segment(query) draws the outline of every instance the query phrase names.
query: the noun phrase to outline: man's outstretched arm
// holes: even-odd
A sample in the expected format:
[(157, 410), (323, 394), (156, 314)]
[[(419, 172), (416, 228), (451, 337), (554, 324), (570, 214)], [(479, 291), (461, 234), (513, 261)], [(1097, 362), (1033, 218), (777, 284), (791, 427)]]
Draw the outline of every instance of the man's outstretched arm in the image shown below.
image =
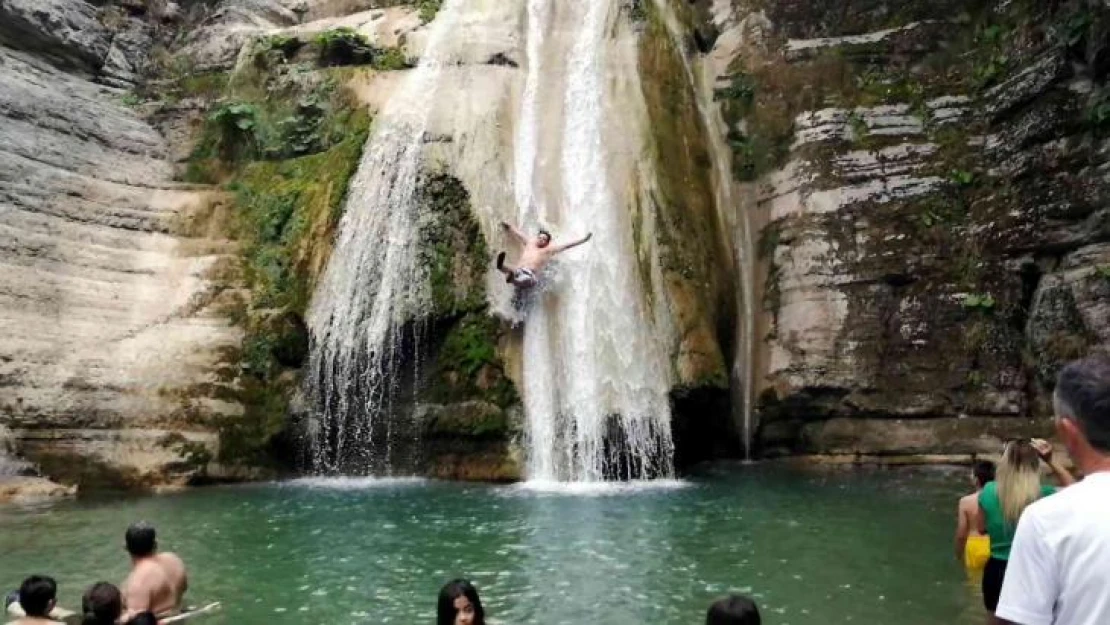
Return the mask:
[(503, 230), (507, 232), (522, 244), (527, 244), (528, 240), (525, 234), (516, 227), (506, 222), (502, 221), (500, 224)]
[(554, 251), (556, 253), (560, 253), (567, 250), (580, 245), (584, 244), (592, 238), (592, 233), (588, 233), (586, 236), (579, 240), (571, 242), (566, 244), (560, 245), (555, 246)]

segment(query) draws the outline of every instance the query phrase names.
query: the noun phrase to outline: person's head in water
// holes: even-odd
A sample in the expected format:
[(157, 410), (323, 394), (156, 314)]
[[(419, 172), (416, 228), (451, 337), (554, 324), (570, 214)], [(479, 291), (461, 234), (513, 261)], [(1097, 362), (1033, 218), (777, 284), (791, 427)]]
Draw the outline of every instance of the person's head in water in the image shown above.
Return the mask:
[(1083, 472), (1087, 474), (1110, 469), (1110, 355), (1103, 354), (1068, 363), (1059, 373), (1054, 394), (1057, 432), (1072, 458)]
[(1040, 456), (1030, 439), (1016, 439), (1007, 443), (997, 470), (996, 480), (1003, 515), (1007, 523), (1015, 525), (1026, 507), (1041, 497), (1040, 466)]
[(761, 625), (761, 619), (758, 608), (752, 600), (742, 595), (730, 595), (713, 603), (707, 612), (706, 625)]
[(994, 481), (996, 473), (996, 466), (992, 461), (980, 460), (973, 465), (971, 478), (974, 488), (981, 489), (989, 482)]
[(542, 229), (537, 233), (536, 242), (537, 246), (541, 248), (547, 247), (550, 243), (552, 239), (551, 233), (546, 230)]
[(41, 575), (32, 575), (24, 580), (19, 589), (19, 602), (24, 612), (28, 617), (41, 618), (46, 618), (55, 606), (56, 601), (57, 585), (53, 578)]
[(437, 625), (485, 625), (484, 611), (476, 589), (468, 580), (456, 579), (446, 584), (441, 590), (439, 594), (437, 610)]
[(139, 521), (129, 526), (126, 531), (125, 536), (125, 540), (126, 548), (131, 557), (136, 559), (148, 557), (154, 554), (157, 548), (156, 533), (154, 527), (145, 521)]
[(112, 584), (105, 582), (98, 582), (90, 587), (84, 594), (82, 598), (82, 608), (83, 616), (82, 625), (115, 625), (122, 613), (122, 597), (119, 589)]

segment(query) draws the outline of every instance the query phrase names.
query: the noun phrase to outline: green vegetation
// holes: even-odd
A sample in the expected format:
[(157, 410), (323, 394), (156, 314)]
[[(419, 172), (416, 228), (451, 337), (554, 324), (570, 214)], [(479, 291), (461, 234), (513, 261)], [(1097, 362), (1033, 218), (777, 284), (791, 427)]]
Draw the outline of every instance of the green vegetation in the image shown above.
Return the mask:
[(1105, 136), (1110, 129), (1110, 87), (1104, 86), (1094, 92), (1090, 98), (1086, 114), (1086, 122), (1088, 127), (1095, 135), (1100, 137)]
[(995, 308), (996, 302), (993, 296), (989, 293), (983, 294), (974, 294), (969, 294), (962, 300), (961, 305), (966, 309), (984, 311), (990, 311)]
[(177, 432), (172, 432), (164, 436), (159, 442), (159, 446), (173, 451), (182, 457), (182, 463), (186, 468), (197, 471), (201, 476), (206, 473), (208, 464), (215, 458), (204, 442), (191, 441), (182, 434)]
[(434, 371), (435, 384), (428, 394), (433, 401), (448, 403), (476, 399), (482, 399), (505, 409), (520, 403), (515, 387), (505, 374), (503, 363), (497, 353), (497, 347), (502, 331), (499, 322), (481, 309), (463, 315), (450, 327), (436, 356)]
[[(220, 393), (244, 406), (243, 416), (216, 423), (221, 435), (220, 460), (259, 464), (271, 461), (274, 439), (285, 429), (289, 397), (298, 383), (297, 371), (303, 364), (308, 348), (303, 319), (313, 282), (326, 261), (333, 232), (341, 213), (348, 184), (357, 167), (370, 125), (369, 116), (342, 84), (338, 70), (324, 70), (291, 78), (281, 73), (243, 72), (233, 80), (208, 78), (193, 83), (207, 88), (222, 83), (221, 100), (212, 103), (185, 176), (191, 181), (222, 185), (235, 200), (230, 233), (239, 243), (241, 272), (250, 295), (228, 312), (245, 331), (241, 346), (222, 355), (228, 370)], [(267, 44), (281, 50), (290, 43), (273, 39)]]
[(482, 307), (485, 303), (484, 278), (490, 255), (483, 235), (471, 212), (469, 194), (459, 179), (444, 173), (428, 173), (419, 180), (416, 199), (424, 208), (425, 214), (435, 216), (421, 223), (420, 240), (421, 265), (428, 268), (434, 314), (442, 316), (453, 315)]
[(315, 36), (314, 42), (318, 50), (318, 63), (324, 67), (356, 65), (369, 65), (375, 69), (384, 71), (404, 69), (411, 66), (400, 47), (382, 48), (375, 46), (362, 34), (351, 28), (343, 27), (322, 32)]
[(120, 101), (125, 106), (129, 107), (133, 107), (137, 106), (142, 103), (143, 99), (137, 94), (133, 92), (129, 92), (122, 97)]
[(435, 18), (442, 6), (443, 0), (419, 0), (418, 6), (421, 21), (426, 24), (430, 22)]
[(1102, 279), (1110, 280), (1110, 265), (1103, 265), (1096, 268), (1096, 272)]

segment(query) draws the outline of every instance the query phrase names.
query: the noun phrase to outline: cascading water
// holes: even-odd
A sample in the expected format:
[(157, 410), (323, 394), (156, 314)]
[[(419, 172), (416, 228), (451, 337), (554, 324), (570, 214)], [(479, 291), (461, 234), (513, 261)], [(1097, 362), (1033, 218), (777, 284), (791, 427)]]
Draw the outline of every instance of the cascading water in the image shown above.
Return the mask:
[(29, 465), (15, 457), (11, 448), (11, 434), (4, 426), (0, 426), (0, 478), (15, 476), (19, 475), (28, 469)]
[(451, 31), (456, 18), (456, 2), (448, 0), (433, 23), (422, 59), (377, 118), (356, 175), (352, 179), (334, 250), (315, 292), (307, 319), (313, 341), (305, 390), (313, 415), (309, 425), (311, 465), (318, 472), (389, 473), (395, 434), (388, 416), (392, 409), (406, 355), (418, 350), (420, 312), (429, 298), (428, 278), (417, 251), (421, 215), (416, 196), (425, 133), (443, 66), (449, 62), (442, 51), (445, 35)]
[[(542, 294), (530, 312), (524, 329), (523, 392), (528, 428), (528, 478), (539, 481), (595, 481), (613, 477), (641, 479), (673, 476), (673, 461), (669, 401), (669, 363), (663, 341), (658, 341), (646, 309), (633, 243), (630, 211), (619, 203), (606, 166), (603, 135), (607, 122), (606, 40), (618, 3), (590, 0), (528, 0), (528, 72), (515, 149), (516, 196), (523, 225), (552, 224), (563, 237), (575, 237), (593, 231), (592, 242), (568, 254), (552, 292)], [(561, 107), (562, 133), (540, 132), (539, 123), (557, 123), (542, 114), (544, 105), (553, 102)], [(548, 71), (540, 61), (563, 57), (564, 79), (543, 79)], [(568, 47), (544, 37), (548, 31), (571, 37)], [(558, 172), (539, 172), (558, 163)]]

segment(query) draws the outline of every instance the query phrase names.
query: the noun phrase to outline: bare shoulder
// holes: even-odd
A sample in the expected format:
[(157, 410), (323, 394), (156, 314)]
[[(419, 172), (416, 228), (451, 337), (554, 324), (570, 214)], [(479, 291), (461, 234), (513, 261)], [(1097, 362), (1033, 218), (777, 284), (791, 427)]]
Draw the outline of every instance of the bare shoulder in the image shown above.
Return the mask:
[(183, 560), (176, 553), (170, 552), (162, 552), (157, 555), (160, 562), (166, 564), (172, 564), (178, 566), (184, 566)]

